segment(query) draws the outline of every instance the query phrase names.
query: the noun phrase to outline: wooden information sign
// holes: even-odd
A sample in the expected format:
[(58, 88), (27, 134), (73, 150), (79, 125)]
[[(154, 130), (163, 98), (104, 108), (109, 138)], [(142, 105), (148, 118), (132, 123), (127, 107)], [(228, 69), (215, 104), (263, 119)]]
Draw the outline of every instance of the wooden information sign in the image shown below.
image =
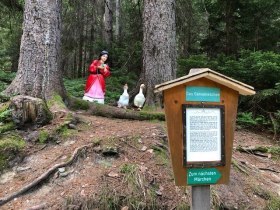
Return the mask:
[(163, 92), (165, 112), (168, 132), (169, 145), (175, 181), (176, 186), (181, 186), (192, 185), (227, 184), (229, 180), (233, 143), (233, 138), (235, 127), (238, 100), (239, 94), (244, 95), (251, 95), (255, 94), (254, 88), (207, 68), (202, 69), (191, 69), (189, 74), (183, 77), (157, 85), (154, 92)]

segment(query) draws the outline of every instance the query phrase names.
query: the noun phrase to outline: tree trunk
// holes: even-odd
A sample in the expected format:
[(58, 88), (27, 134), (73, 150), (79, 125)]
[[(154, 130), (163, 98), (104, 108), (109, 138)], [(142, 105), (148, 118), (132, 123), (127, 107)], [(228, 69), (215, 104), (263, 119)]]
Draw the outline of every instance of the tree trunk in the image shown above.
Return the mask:
[(61, 26), (61, 1), (43, 0), (36, 1), (30, 0), (25, 0), (25, 6), (23, 28), (23, 33), (21, 41), (20, 56), (17, 75), (11, 84), (4, 92), (5, 94), (10, 95), (16, 94), (27, 95), (47, 100), (57, 94), (64, 98), (65, 94), (64, 84), (63, 86), (60, 59), (60, 54), (61, 42), (60, 38)]
[(83, 9), (81, 1), (80, 3), (79, 1), (77, 14), (78, 18), (78, 29), (77, 33), (78, 45), (78, 59), (77, 73), (78, 71), (77, 77), (80, 78), (82, 77), (83, 67), (83, 54), (84, 36), (84, 18), (85, 20), (84, 13), (85, 13)]
[(154, 94), (154, 89), (155, 85), (174, 79), (176, 75), (176, 43), (175, 20), (175, 0), (163, 0), (159, 1), (155, 0), (144, 0), (143, 25), (143, 36), (144, 34), (143, 42), (143, 63), (144, 79), (147, 88), (146, 93), (146, 104), (151, 105), (158, 104), (160, 98)]
[(117, 42), (119, 40), (120, 30), (120, 0), (116, 0), (115, 16), (116, 16), (115, 31), (115, 38)]
[(105, 10), (103, 19), (104, 23), (104, 40), (108, 47), (109, 48), (111, 47), (113, 35), (112, 32), (112, 0), (104, 0), (105, 4)]
[(101, 116), (109, 118), (127, 119), (138, 120), (157, 120), (164, 121), (165, 119), (165, 114), (161, 112), (150, 112), (140, 111), (140, 112), (128, 109), (124, 109), (113, 106), (107, 105), (102, 105), (95, 103), (90, 102), (74, 97), (69, 97), (69, 107), (72, 109), (77, 110), (87, 110), (87, 113), (97, 116)]
[(234, 23), (236, 21), (234, 20), (235, 18), (234, 14), (236, 11), (236, 1), (232, 0), (225, 2), (226, 6), (225, 7), (226, 13), (225, 13), (226, 31), (226, 54), (229, 55), (233, 54), (237, 54), (237, 46), (238, 48), (237, 39)]

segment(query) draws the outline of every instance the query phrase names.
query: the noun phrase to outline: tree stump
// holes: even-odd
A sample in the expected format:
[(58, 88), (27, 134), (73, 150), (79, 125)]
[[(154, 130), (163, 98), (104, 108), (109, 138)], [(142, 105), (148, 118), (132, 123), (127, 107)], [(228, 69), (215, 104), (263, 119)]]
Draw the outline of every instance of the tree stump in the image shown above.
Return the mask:
[(11, 102), (9, 107), (12, 111), (12, 118), (14, 122), (15, 122), (17, 126), (22, 126), (28, 124), (39, 126), (42, 126), (46, 124), (52, 119), (52, 115), (44, 101), (41, 99), (23, 95), (19, 95), (12, 98), (11, 97)]

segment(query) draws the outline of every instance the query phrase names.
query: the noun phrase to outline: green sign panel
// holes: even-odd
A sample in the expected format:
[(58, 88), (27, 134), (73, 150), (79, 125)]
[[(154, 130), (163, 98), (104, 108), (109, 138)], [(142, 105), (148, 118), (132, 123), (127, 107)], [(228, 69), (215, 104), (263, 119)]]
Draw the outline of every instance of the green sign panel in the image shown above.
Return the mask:
[(220, 102), (220, 90), (219, 88), (209, 87), (191, 86), (187, 86), (189, 87), (186, 87), (186, 101), (198, 101), (215, 102)]
[(188, 169), (187, 176), (187, 184), (191, 185), (210, 184), (216, 184), (221, 177), (221, 173), (215, 168), (194, 168), (192, 169)]

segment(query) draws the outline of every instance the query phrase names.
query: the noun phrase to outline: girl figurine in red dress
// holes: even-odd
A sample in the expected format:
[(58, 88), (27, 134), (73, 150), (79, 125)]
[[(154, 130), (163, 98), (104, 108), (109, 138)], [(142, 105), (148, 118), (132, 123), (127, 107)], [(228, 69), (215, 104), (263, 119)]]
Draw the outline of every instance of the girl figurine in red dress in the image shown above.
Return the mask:
[(105, 89), (105, 78), (107, 78), (110, 74), (110, 69), (106, 62), (108, 58), (108, 52), (106, 51), (102, 51), (99, 56), (98, 60), (94, 60), (91, 64), (88, 69), (90, 74), (87, 80), (85, 88), (85, 93), (82, 100), (86, 100), (92, 102), (96, 102), (102, 104), (104, 104)]

